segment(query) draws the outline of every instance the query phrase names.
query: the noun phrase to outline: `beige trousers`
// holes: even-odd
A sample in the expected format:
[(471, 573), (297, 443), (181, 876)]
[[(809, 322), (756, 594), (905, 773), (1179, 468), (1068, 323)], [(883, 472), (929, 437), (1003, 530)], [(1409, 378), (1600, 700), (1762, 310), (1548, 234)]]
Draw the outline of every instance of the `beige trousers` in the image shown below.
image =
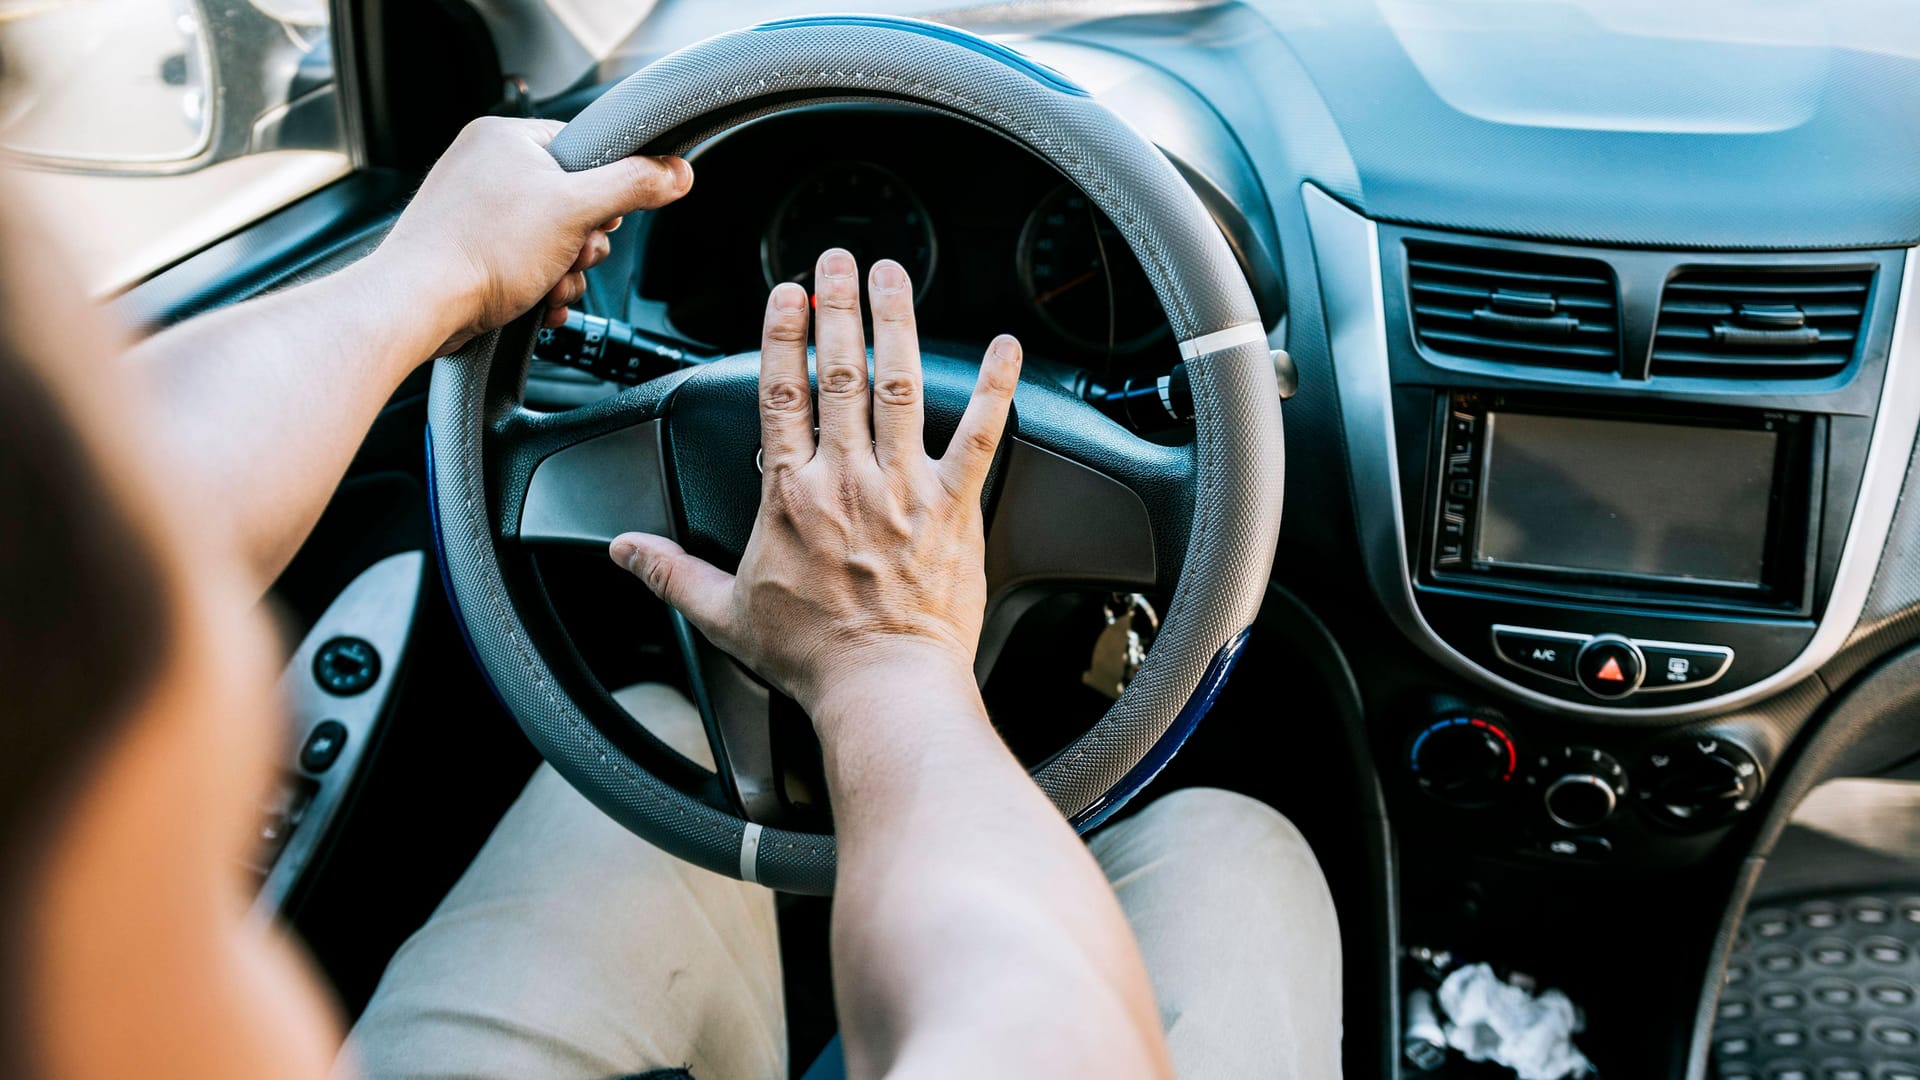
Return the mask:
[[(698, 1080), (786, 1080), (789, 1075), (777, 931), (772, 893), (680, 862), (625, 831), (543, 765), (441, 906), (395, 956), (349, 1040), (339, 1073), (376, 1079), (479, 1078), (506, 1080), (601, 1080), (663, 1067), (687, 1067)], [(1187, 788), (1098, 833), (1090, 841), (1140, 942), (1180, 1076), (1190, 1078), (1274, 1077), (1289, 1080), (1331, 1080), (1339, 1076), (1341, 976), (1338, 926), (1329, 892), (1307, 843), (1285, 817), (1251, 798), (1212, 789)], [(710, 761), (694, 709), (669, 688), (644, 685), (617, 695), (642, 722), (692, 759)]]

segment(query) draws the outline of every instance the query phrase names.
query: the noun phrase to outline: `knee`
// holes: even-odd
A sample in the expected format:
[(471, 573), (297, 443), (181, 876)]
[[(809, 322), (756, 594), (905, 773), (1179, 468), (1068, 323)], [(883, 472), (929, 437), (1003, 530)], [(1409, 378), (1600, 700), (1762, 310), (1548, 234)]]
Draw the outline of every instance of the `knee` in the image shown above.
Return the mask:
[(1342, 969), (1340, 928), (1331, 895), (1306, 839), (1282, 814), (1258, 800), (1218, 789), (1198, 788), (1173, 792), (1093, 839), (1094, 850), (1112, 882), (1150, 972), (1174, 1060), (1181, 1075), (1338, 1077)]
[(1170, 851), (1185, 851), (1210, 855), (1240, 853), (1283, 854), (1312, 856), (1307, 841), (1291, 821), (1268, 804), (1248, 796), (1218, 788), (1196, 787), (1180, 789), (1156, 800), (1136, 817), (1136, 828)]
[(1187, 788), (1165, 795), (1134, 816), (1094, 838), (1094, 850), (1114, 880), (1149, 869), (1192, 888), (1224, 887), (1239, 891), (1250, 889), (1274, 900), (1284, 897), (1331, 910), (1331, 898), (1317, 859), (1304, 836), (1285, 816), (1258, 799), (1216, 788)]

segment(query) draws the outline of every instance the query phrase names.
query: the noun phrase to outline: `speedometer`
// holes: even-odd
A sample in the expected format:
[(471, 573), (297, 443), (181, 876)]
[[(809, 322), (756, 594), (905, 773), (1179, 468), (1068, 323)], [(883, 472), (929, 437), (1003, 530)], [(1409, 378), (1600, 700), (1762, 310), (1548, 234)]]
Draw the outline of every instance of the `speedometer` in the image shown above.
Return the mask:
[(762, 263), (768, 286), (791, 281), (813, 291), (815, 263), (822, 252), (836, 246), (848, 249), (863, 268), (882, 258), (893, 258), (906, 269), (915, 286), (916, 299), (923, 295), (935, 268), (935, 240), (932, 224), (920, 200), (896, 174), (869, 162), (843, 162), (827, 165), (800, 182), (778, 205), (762, 242)]
[(1022, 231), (1018, 250), (1019, 270), (1028, 300), (1043, 322), (1076, 345), (1089, 350), (1124, 352), (1147, 345), (1166, 330), (1165, 318), (1153, 288), (1117, 229), (1077, 187), (1065, 183), (1048, 194), (1029, 216)]

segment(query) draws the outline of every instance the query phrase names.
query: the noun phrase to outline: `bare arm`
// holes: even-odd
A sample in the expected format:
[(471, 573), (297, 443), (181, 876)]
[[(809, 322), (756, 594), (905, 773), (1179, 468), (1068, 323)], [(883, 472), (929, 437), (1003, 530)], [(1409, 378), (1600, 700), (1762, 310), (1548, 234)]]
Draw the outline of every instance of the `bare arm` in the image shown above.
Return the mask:
[(852, 1076), (976, 1076), (1004, 1075), (1134, 1077), (1170, 1075), (1159, 1019), (1136, 945), (1106, 879), (1086, 848), (989, 726), (969, 669), (920, 664), (849, 680), (823, 701), (820, 718), (839, 834), (840, 876), (833, 925), (836, 991)]
[(767, 308), (760, 391), (765, 469), (760, 514), (736, 578), (656, 537), (630, 533), (615, 540), (611, 554), (716, 641), (795, 697), (812, 715), (825, 750), (840, 847), (834, 930), (836, 990), (852, 1076), (1043, 1075), (1166, 1076), (1170, 1068), (1151, 989), (1117, 900), (1090, 854), (993, 731), (973, 679), (972, 661), (986, 595), (980, 492), (1008, 413), (1021, 355), (1012, 338), (996, 339), (951, 449), (937, 462), (924, 452), (921, 377), (909, 282), (897, 263), (876, 263), (870, 282), (876, 339), (874, 381), (869, 388), (854, 260), (837, 249), (822, 256), (817, 277), (818, 435), (807, 380), (807, 297), (797, 285), (776, 288)]
[(359, 263), (328, 277), (183, 323), (136, 346), (128, 356), (156, 399), (176, 462), (194, 478), (207, 499), (202, 513), (228, 532), (263, 589), (282, 570), (313, 527), (383, 405), (411, 370), (541, 303), (557, 313), (584, 294), (584, 271), (607, 255), (610, 232), (624, 213), (665, 204), (686, 191), (692, 176), (684, 162), (631, 157), (585, 173), (565, 174), (544, 149), (559, 123), (489, 119), (471, 123), (436, 166), (381, 247)]

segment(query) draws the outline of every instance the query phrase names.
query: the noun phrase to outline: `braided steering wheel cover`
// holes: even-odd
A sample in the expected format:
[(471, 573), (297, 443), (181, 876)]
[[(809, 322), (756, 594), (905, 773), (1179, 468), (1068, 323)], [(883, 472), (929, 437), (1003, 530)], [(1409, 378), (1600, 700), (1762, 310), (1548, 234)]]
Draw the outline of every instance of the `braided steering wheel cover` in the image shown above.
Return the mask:
[[(749, 117), (829, 99), (864, 98), (904, 101), (965, 118), (1018, 142), (1062, 171), (1106, 213), (1139, 259), (1187, 353), (1196, 414), (1193, 517), (1186, 558), (1160, 633), (1139, 673), (1101, 721), (1035, 774), (1036, 781), (1060, 810), (1083, 828), (1103, 819), (1149, 780), (1209, 706), (1260, 606), (1279, 530), (1284, 469), (1278, 391), (1250, 288), (1221, 234), (1192, 190), (1151, 143), (1077, 86), (1002, 47), (944, 26), (888, 17), (844, 16), (789, 20), (722, 35), (685, 48), (630, 76), (581, 113), (551, 144), (552, 154), (569, 171), (590, 168), (635, 153), (680, 153)], [(511, 600), (489, 522), (482, 446), (490, 418), (500, 412), (498, 368), (526, 362), (533, 335), (510, 330), (485, 336), (435, 365), (429, 403), (431, 498), (444, 576), (473, 652), (501, 699), (548, 761), (609, 815), (666, 851), (717, 872), (797, 893), (831, 893), (835, 864), (833, 836), (760, 827), (703, 803), (655, 777), (614, 746), (564, 690)]]

